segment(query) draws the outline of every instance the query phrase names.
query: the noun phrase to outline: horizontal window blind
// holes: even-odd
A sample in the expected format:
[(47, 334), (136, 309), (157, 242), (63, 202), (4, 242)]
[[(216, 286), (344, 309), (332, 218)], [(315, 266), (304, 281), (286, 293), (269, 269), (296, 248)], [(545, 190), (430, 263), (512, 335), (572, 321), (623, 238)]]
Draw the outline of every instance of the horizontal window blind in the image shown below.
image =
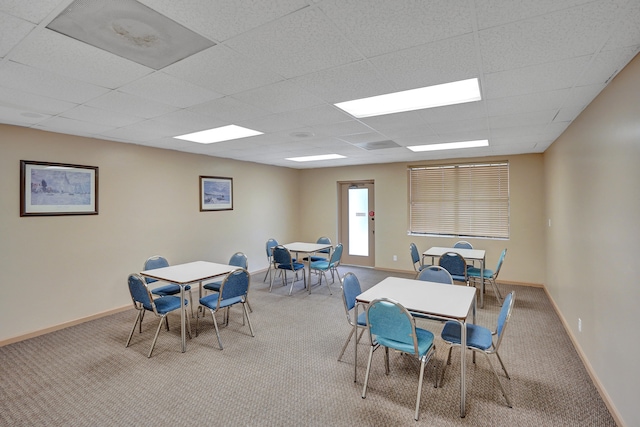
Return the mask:
[(413, 166), (409, 168), (410, 207), (409, 230), (410, 234), (431, 234), (479, 237), (509, 238), (509, 167), (508, 162), (497, 163), (464, 164), (440, 166)]

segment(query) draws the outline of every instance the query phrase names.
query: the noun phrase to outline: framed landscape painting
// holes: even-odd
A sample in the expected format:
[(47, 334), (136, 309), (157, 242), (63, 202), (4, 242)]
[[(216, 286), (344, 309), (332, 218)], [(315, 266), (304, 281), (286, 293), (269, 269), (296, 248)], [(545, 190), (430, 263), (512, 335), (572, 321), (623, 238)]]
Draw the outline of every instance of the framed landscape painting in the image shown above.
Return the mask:
[(56, 163), (21, 160), (20, 197), (21, 207), (20, 216), (86, 215), (93, 215), (98, 214), (98, 167)]
[(200, 211), (208, 211), (233, 210), (233, 178), (222, 177), (200, 176)]

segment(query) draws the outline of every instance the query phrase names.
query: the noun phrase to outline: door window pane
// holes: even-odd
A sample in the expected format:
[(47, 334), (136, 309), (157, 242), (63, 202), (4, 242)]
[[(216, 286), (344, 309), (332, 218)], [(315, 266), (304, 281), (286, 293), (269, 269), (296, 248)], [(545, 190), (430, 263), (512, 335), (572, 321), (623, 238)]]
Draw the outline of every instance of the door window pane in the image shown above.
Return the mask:
[(368, 188), (350, 188), (348, 194), (349, 202), (349, 255), (362, 256), (369, 256), (369, 251), (368, 216)]

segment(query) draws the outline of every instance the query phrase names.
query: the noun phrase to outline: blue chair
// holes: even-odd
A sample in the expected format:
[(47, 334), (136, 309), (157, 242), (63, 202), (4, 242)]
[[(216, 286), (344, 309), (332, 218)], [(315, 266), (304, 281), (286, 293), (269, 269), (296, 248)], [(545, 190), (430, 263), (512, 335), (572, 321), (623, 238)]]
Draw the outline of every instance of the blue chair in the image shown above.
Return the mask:
[[(319, 261), (327, 261), (330, 256), (331, 252), (330, 248), (322, 250), (321, 250), (316, 253), (321, 254), (327, 254), (323, 256), (313, 255), (310, 256), (310, 262)], [(332, 243), (330, 238), (325, 236), (321, 236), (323, 237), (318, 238), (316, 242), (316, 243), (321, 244), (327, 244), (331, 245)], [(308, 259), (304, 259), (305, 262)]]
[[(454, 283), (453, 279), (449, 272), (442, 267), (438, 266), (428, 266), (418, 273), (416, 279), (419, 280), (453, 285)], [(443, 321), (442, 319), (428, 315), (417, 313), (411, 312), (414, 317), (426, 319), (430, 320)]]
[(495, 270), (488, 269), (484, 269), (484, 274), (481, 279), (481, 269), (473, 267), (467, 270), (468, 276), (470, 281), (481, 281), (481, 292), (484, 292), (486, 283), (489, 282), (493, 288), (494, 292), (499, 304), (502, 304), (502, 296), (499, 289), (497, 285), (497, 277), (499, 273), (507, 252), (506, 247), (502, 252), (500, 256)]
[[(434, 335), (430, 331), (416, 327), (415, 320), (407, 309), (397, 302), (386, 298), (373, 300), (369, 305), (366, 312), (366, 321), (369, 326), (370, 340), (371, 344), (362, 396), (362, 399), (366, 398), (366, 394), (372, 359), (374, 351), (380, 346), (385, 347), (385, 373), (389, 375), (389, 347), (404, 353), (414, 355), (419, 359), (421, 363), (414, 420), (418, 421), (424, 372), (426, 364), (435, 353)], [(437, 369), (435, 385), (437, 388)]]
[(416, 243), (410, 243), (410, 253), (413, 265), (414, 270), (418, 273), (423, 269), (426, 267), (423, 264), (422, 260), (416, 245), (414, 244)]
[[(223, 281), (218, 292), (210, 294), (204, 297), (200, 298), (200, 306), (209, 310), (212, 316), (213, 321), (220, 350), (224, 349), (223, 348), (220, 337), (219, 330), (215, 315), (219, 310), (228, 308), (236, 304), (242, 304), (243, 310), (243, 325), (245, 315), (249, 326), (252, 338), (254, 334), (252, 327), (246, 305), (246, 301), (250, 280), (250, 275), (248, 271), (240, 268), (228, 274)], [(198, 315), (196, 326), (196, 335), (198, 337), (199, 317)], [(225, 323), (228, 324), (229, 318), (229, 314), (227, 309), (225, 319)]]
[(270, 279), (270, 284), (272, 280), (271, 277), (271, 271), (275, 268), (273, 260), (273, 248), (278, 245), (277, 239), (271, 238), (267, 240), (266, 245), (266, 252), (268, 260), (269, 265), (263, 281), (265, 283), (266, 279), (268, 275)]
[[(501, 383), (497, 372), (489, 356), (495, 354), (507, 378), (511, 379), (498, 352), (508, 321), (511, 315), (515, 298), (513, 290), (505, 298), (502, 307), (498, 316), (496, 330), (492, 331), (485, 327), (473, 324), (467, 324), (467, 337), (466, 345), (469, 350), (485, 354), (508, 406), (512, 407), (508, 397)], [(448, 321), (445, 325), (441, 333), (442, 339), (450, 345), (446, 364), (450, 364), (452, 351), (453, 346), (461, 346), (461, 331), (460, 324), (454, 321)], [(444, 372), (445, 368), (443, 366), (442, 377), (444, 379)], [(497, 337), (495, 343), (493, 339), (494, 334)]]
[[(337, 266), (339, 265), (343, 251), (343, 246), (340, 242), (333, 250), (331, 254), (329, 259), (322, 258), (322, 260), (312, 261), (310, 264), (310, 268), (312, 271), (316, 271), (320, 274), (319, 279), (319, 285), (322, 281), (322, 277), (324, 277), (331, 295), (332, 293), (331, 288), (325, 273), (330, 270), (332, 274), (332, 281), (335, 282), (333, 271), (337, 271)], [(341, 279), (340, 278), (339, 273), (337, 278)]]
[[(467, 241), (457, 241), (453, 246), (453, 248), (472, 249), (474, 249), (473, 248), (472, 244)], [(467, 269), (468, 268), (470, 268), (473, 266), (468, 265)], [(476, 262), (472, 260), (472, 264)]]
[(454, 244), (453, 248), (474, 249), (473, 248), (472, 244), (466, 241), (459, 241)]
[(421, 270), (418, 274), (416, 278), (418, 280), (447, 284), (453, 284), (453, 279), (449, 272), (444, 268), (440, 266), (428, 266)]
[[(176, 284), (168, 284), (152, 289), (152, 295), (163, 296), (172, 296), (180, 294), (180, 286)], [(153, 256), (146, 260), (144, 264), (143, 270), (149, 270), (167, 267), (169, 266), (168, 261), (163, 256)], [(185, 285), (185, 291), (188, 291), (189, 295), (189, 299), (191, 306), (191, 314), (194, 318), (193, 300), (191, 292), (191, 285)], [(144, 277), (147, 284), (158, 282), (155, 278)]]
[[(233, 266), (248, 270), (248, 261), (247, 256), (241, 252), (237, 252), (231, 256), (228, 264)], [(204, 284), (203, 288), (209, 291), (218, 292), (222, 283), (224, 279)]]
[[(287, 271), (290, 271), (294, 273), (296, 277), (299, 270), (302, 270), (305, 290), (307, 285), (306, 280), (306, 274), (304, 274), (304, 264), (295, 261), (290, 252), (287, 248), (281, 245), (278, 245), (273, 248), (273, 257), (275, 268), (284, 273), (283, 286), (286, 286), (287, 282)], [(291, 286), (289, 292), (290, 296), (295, 282), (295, 276), (292, 280)], [(273, 280), (272, 279), (269, 292), (271, 292), (273, 284)]]
[[(231, 256), (228, 265), (234, 266), (248, 270), (248, 261), (247, 257), (243, 252), (237, 252)], [(203, 288), (208, 291), (218, 292), (222, 283), (224, 279), (220, 280), (217, 280), (213, 282), (207, 283), (203, 285)], [(248, 298), (246, 302), (250, 312), (252, 312), (252, 309), (248, 300)], [(202, 295), (199, 296), (202, 297)]]
[(349, 272), (341, 279), (342, 285), (342, 290), (343, 302), (347, 319), (350, 326), (350, 333), (344, 345), (338, 358), (338, 361), (340, 361), (354, 333), (354, 327), (361, 329), (360, 335), (356, 338), (358, 343), (366, 329), (366, 314), (363, 310), (358, 316), (357, 319), (351, 317), (352, 311), (356, 305), (356, 297), (362, 293), (361, 287), (359, 281), (354, 273)]
[(447, 252), (440, 257), (439, 261), (439, 265), (447, 270), (450, 274), (454, 281), (463, 282), (467, 285), (469, 285), (467, 270), (467, 265), (465, 259), (459, 254), (455, 252)]
[[(182, 303), (179, 297), (173, 296), (165, 296), (154, 299), (144, 279), (139, 274), (131, 274), (128, 278), (128, 287), (130, 292), (134, 307), (137, 311), (136, 320), (130, 333), (125, 347), (129, 347), (133, 335), (137, 325), (140, 324), (140, 334), (142, 331), (142, 321), (145, 311), (153, 312), (160, 319), (150, 350), (147, 357), (150, 358), (154, 349), (161, 326), (164, 320), (167, 330), (169, 330), (169, 326), (167, 314), (175, 310), (184, 309), (188, 304), (186, 298)], [(188, 333), (191, 338), (190, 323), (189, 317), (185, 316), (188, 323)]]

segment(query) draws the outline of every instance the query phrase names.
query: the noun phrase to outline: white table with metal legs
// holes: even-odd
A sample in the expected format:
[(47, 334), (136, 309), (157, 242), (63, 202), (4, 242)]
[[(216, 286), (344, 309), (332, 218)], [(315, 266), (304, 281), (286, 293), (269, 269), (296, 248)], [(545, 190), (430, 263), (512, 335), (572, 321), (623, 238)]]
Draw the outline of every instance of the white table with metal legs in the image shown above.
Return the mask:
[[(229, 273), (239, 268), (235, 266), (204, 261), (196, 261), (188, 263), (175, 265), (167, 267), (143, 271), (140, 274), (154, 279), (179, 285), (180, 287), (180, 297), (184, 304), (185, 297), (184, 293), (186, 285), (196, 283), (200, 283)], [(181, 330), (182, 352), (186, 352), (185, 315), (185, 310), (181, 310)]]
[[(459, 254), (467, 261), (478, 261), (480, 264), (480, 277), (482, 278), (484, 274), (485, 261), (486, 251), (478, 249), (452, 248), (446, 247), (432, 247), (422, 253), (423, 263), (425, 257), (432, 257), (432, 265), (434, 262), (434, 257), (440, 257), (449, 252), (454, 252)], [(484, 308), (484, 280), (481, 280), (480, 303), (480, 307)]]
[[(465, 418), (466, 394), (465, 378), (466, 372), (466, 326), (471, 313), (471, 323), (475, 323), (476, 305), (476, 291), (475, 287), (460, 286), (394, 277), (388, 277), (356, 297), (356, 302), (364, 304), (368, 304), (372, 301), (379, 298), (389, 298), (398, 302), (410, 311), (457, 322), (461, 325), (461, 356), (460, 387), (460, 416)], [(357, 378), (357, 339), (354, 339), (355, 349), (354, 383)], [(358, 304), (355, 305), (355, 320), (358, 316)], [(357, 333), (357, 323), (354, 322), (354, 333)]]

